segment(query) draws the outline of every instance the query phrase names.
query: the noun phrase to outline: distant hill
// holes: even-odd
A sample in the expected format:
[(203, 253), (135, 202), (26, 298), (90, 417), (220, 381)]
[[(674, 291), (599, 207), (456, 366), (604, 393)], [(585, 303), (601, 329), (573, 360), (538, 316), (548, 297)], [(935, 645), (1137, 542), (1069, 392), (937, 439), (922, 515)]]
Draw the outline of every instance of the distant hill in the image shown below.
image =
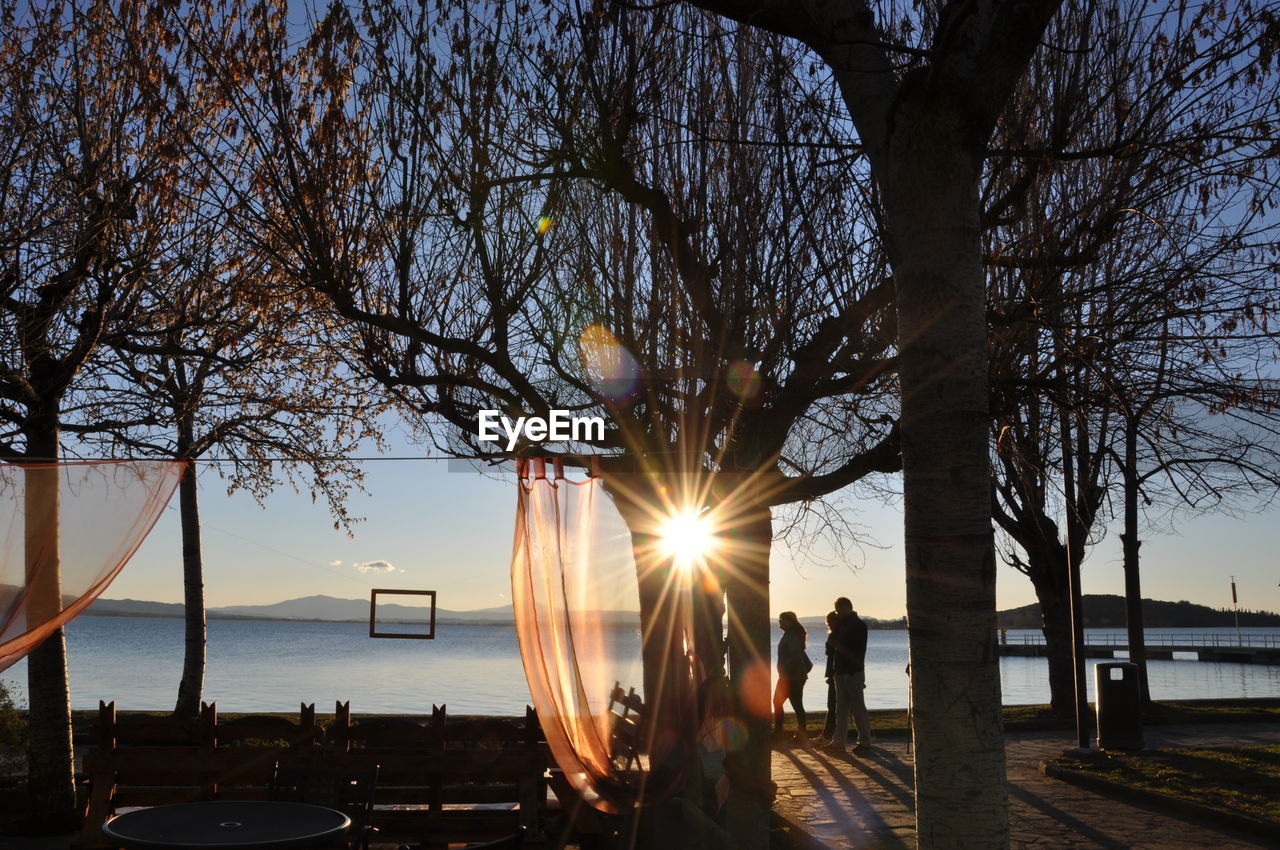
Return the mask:
[[(906, 617), (894, 619), (882, 619), (866, 616), (861, 616), (869, 630), (897, 630), (906, 629)], [(821, 617), (800, 617), (800, 621), (810, 635), (825, 635), (826, 631), (825, 615)]]
[[(1147, 629), (1170, 628), (1197, 628), (1230, 627), (1235, 625), (1235, 617), (1231, 609), (1217, 609), (1185, 601), (1173, 602), (1142, 599), (1143, 625)], [(1084, 595), (1083, 602), (1085, 628), (1123, 628), (1125, 624), (1124, 597), (1117, 595)], [(1039, 603), (999, 612), (997, 617), (999, 626), (1012, 629), (1039, 629), (1042, 625)], [(1280, 627), (1280, 613), (1240, 610), (1239, 623), (1241, 627)]]
[(129, 599), (115, 600), (99, 598), (93, 602), (83, 616), (125, 616), (148, 617), (183, 617), (185, 607), (179, 603), (164, 603)]
[[(369, 617), (369, 599), (344, 599), (321, 595), (315, 595), (267, 605), (246, 605), (210, 608), (206, 615), (211, 619), (243, 619), (310, 620), (352, 622), (367, 622)], [(184, 605), (177, 603), (162, 603), (127, 599), (117, 600), (99, 598), (86, 610), (85, 616), (183, 617)], [(437, 622), (513, 623), (513, 609), (509, 606), (462, 612), (436, 608)], [(422, 620), (424, 609), (385, 602), (379, 599), (379, 621), (398, 622)]]
[[(251, 619), (368, 622), (369, 599), (345, 599), (322, 595), (314, 595), (267, 605), (241, 605), (208, 609), (210, 619)], [(1143, 599), (1144, 624), (1148, 628), (1229, 627), (1235, 624), (1233, 613), (1228, 609), (1216, 609), (1184, 601), (1171, 602)], [(183, 617), (182, 604), (130, 600), (97, 599), (86, 612), (86, 616)], [(1116, 595), (1085, 595), (1084, 602), (1086, 628), (1122, 628), (1125, 622), (1123, 597)], [(514, 622), (513, 608), (508, 605), (471, 611), (459, 611), (437, 608), (437, 622), (460, 624), (500, 624)], [(998, 612), (997, 619), (1000, 626), (1015, 629), (1037, 629), (1041, 627), (1040, 605), (1032, 604)], [(421, 620), (421, 609), (379, 601), (379, 620), (389, 622)], [(1239, 618), (1241, 627), (1280, 627), (1280, 614), (1242, 610)], [(608, 611), (599, 613), (601, 618), (619, 625), (639, 625), (636, 612)], [(885, 620), (864, 616), (869, 629), (906, 629), (905, 618)], [(801, 621), (810, 634), (825, 634), (824, 617), (802, 617)]]

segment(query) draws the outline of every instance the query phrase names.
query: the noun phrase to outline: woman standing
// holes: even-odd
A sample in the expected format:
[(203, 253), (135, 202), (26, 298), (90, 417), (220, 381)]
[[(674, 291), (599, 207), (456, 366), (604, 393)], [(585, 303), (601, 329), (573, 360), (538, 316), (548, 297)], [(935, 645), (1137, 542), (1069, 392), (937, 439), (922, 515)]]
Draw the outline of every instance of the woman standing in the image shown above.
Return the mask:
[(781, 737), (783, 718), (783, 704), (789, 699), (796, 716), (798, 730), (795, 741), (803, 744), (808, 742), (806, 724), (807, 718), (803, 703), (803, 689), (809, 673), (813, 666), (805, 651), (807, 632), (799, 622), (794, 612), (786, 611), (779, 615), (779, 627), (783, 633), (778, 645), (777, 654), (778, 680), (773, 699), (775, 730), (775, 737)]

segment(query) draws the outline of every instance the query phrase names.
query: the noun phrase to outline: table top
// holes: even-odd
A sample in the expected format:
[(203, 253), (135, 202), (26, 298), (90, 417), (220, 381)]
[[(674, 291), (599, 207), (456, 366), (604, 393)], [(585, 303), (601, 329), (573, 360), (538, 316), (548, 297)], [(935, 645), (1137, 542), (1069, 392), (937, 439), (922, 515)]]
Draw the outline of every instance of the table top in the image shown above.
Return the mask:
[(345, 834), (350, 827), (350, 819), (342, 812), (320, 806), (278, 801), (208, 801), (151, 807), (122, 814), (103, 825), (103, 834), (107, 839), (127, 848), (165, 848), (185, 850), (278, 850), (309, 847)]

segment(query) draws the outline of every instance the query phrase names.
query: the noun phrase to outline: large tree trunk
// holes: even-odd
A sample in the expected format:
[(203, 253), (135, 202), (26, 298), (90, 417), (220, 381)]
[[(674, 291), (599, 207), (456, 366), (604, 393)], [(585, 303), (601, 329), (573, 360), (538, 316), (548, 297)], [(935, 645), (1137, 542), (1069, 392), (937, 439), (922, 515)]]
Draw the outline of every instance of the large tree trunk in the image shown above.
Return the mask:
[(1074, 716), (1074, 689), (1070, 603), (1065, 548), (1056, 540), (1024, 545), (1028, 559), (1028, 577), (1033, 584), (1041, 609), (1042, 627), (1045, 638), (1049, 677), (1051, 707), (1055, 715), (1066, 719)]
[(981, 265), (977, 157), (961, 151), (969, 128), (950, 124), (948, 110), (938, 110), (927, 118), (912, 115), (914, 132), (895, 138), (889, 165), (880, 175), (894, 271), (899, 326), (907, 595), (914, 735), (917, 836), (920, 847), (998, 848), (1008, 845), (1008, 818), (999, 672), (995, 646), (995, 562), (990, 500), (989, 411), (984, 277)]
[[(642, 734), (648, 742), (673, 734), (690, 742), (695, 738), (694, 720), (684, 697), (686, 684), (672, 679), (685, 673), (683, 636), (677, 627), (685, 600), (679, 599), (671, 559), (662, 553), (654, 510), (662, 504), (657, 476), (627, 470), (605, 474), (603, 483), (627, 525), (636, 568), (641, 628), (641, 654), (645, 715), (642, 720)], [(685, 824), (685, 807), (673, 800), (635, 812), (638, 821), (633, 828), (640, 845), (658, 850), (684, 850), (702, 833), (698, 825)], [(683, 763), (650, 763), (650, 770), (681, 770), (687, 782), (698, 769), (692, 752), (677, 748), (670, 757), (684, 759)], [(682, 719), (690, 728), (674, 727)]]
[[(74, 829), (77, 823), (71, 716), (64, 633), (60, 628), (28, 655), (29, 742), (28, 746), (29, 828), (34, 832), (59, 832)], [(25, 514), (25, 547), (31, 618), (42, 619), (61, 610), (59, 538), (59, 470), (53, 467), (29, 469), (26, 473)], [(58, 458), (58, 428), (51, 424), (27, 429), (27, 455), (42, 459)]]
[[(763, 850), (767, 849), (772, 791), (770, 745), (770, 671), (769, 554), (773, 535), (769, 508), (756, 505), (731, 505), (722, 509), (732, 517), (727, 560), (716, 572), (723, 577), (729, 618), (728, 665), (739, 727), (747, 732), (744, 745), (726, 756), (726, 770), (731, 776), (730, 796), (726, 806), (730, 846), (738, 850)], [(656, 543), (653, 508), (663, 503), (657, 476), (624, 472), (605, 475), (605, 483), (629, 528), (638, 569), (646, 704), (660, 711), (664, 698), (663, 677), (672, 673), (671, 633), (662, 611), (670, 602), (669, 568), (653, 564)], [(724, 643), (720, 638), (719, 587), (692, 587), (691, 600), (696, 645), (693, 649), (700, 662), (702, 676), (712, 678), (720, 672), (716, 669)], [(683, 816), (669, 806), (655, 810), (653, 834), (669, 842), (675, 835), (683, 835), (682, 847), (698, 848), (697, 818), (686, 806)], [(670, 487), (671, 492), (683, 492), (685, 487)]]
[(184, 585), (185, 639), (184, 663), (174, 713), (179, 718), (194, 719), (198, 716), (206, 664), (206, 617), (204, 596), (201, 539), (198, 504), (198, 484), (194, 468), (189, 468), (179, 484)]
[(769, 813), (772, 803), (770, 717), (771, 621), (769, 609), (769, 559), (772, 536), (771, 514), (768, 508), (753, 505), (733, 512), (733, 559), (725, 573), (729, 616), (728, 654), (730, 677), (741, 716), (738, 720), (747, 731), (745, 746), (729, 757), (738, 759), (744, 780), (731, 785), (727, 808), (727, 825), (734, 847), (744, 850), (765, 850), (769, 843)]

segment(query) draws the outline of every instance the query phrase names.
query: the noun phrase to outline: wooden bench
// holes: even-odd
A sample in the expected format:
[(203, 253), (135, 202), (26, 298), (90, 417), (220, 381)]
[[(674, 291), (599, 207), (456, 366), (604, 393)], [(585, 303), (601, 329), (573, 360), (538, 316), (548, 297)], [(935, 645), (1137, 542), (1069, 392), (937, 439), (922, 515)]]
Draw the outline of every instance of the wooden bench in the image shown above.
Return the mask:
[(340, 703), (327, 729), (316, 723), (314, 706), (302, 706), (297, 723), (280, 717), (247, 717), (220, 723), (215, 705), (204, 705), (197, 723), (185, 723), (162, 717), (117, 717), (114, 703), (100, 705), (95, 741), (84, 761), (90, 785), (81, 842), (83, 848), (104, 848), (101, 824), (119, 808), (212, 799), (265, 799), (275, 765), (326, 770), (356, 770), (379, 766), (379, 783), (373, 820), (377, 842), (440, 849), (454, 842), (486, 840), (526, 828), (530, 846), (545, 843), (547, 807), (547, 756), (536, 714), (529, 708), (522, 722), (497, 718), (449, 719), (443, 707), (434, 708), (429, 722), (400, 717), (353, 720), (348, 703)]
[(496, 718), (448, 718), (445, 706), (434, 707), (429, 723), (400, 718), (368, 718), (353, 724), (348, 705), (339, 704), (328, 738), (346, 760), (380, 765), (380, 781), (374, 820), (381, 841), (416, 844), (425, 848), (445, 846), (449, 843), (497, 838), (525, 827), (529, 844), (545, 842), (547, 805), (547, 755), (536, 713), (528, 708), (522, 722)]
[(615, 767), (624, 772), (639, 766), (642, 747), (642, 732), (639, 726), (644, 707), (641, 697), (631, 687), (626, 693), (622, 689), (620, 683), (615, 682), (607, 708), (610, 732), (611, 750)]

